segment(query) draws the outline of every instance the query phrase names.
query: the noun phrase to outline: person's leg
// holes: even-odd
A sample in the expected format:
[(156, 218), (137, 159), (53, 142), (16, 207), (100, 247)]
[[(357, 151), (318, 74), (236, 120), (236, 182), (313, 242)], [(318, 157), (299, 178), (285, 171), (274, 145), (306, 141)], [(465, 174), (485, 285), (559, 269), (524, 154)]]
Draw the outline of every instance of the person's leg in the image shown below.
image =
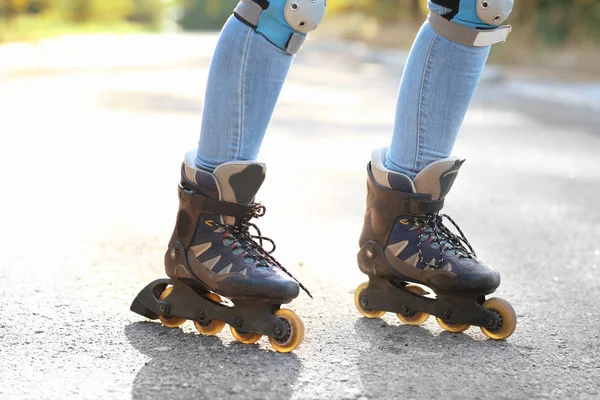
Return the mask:
[[(165, 257), (165, 272), (172, 281), (159, 280), (152, 283), (135, 299), (131, 310), (152, 319), (160, 318), (167, 327), (178, 327), (189, 318), (194, 319), (196, 330), (205, 335), (217, 334), (228, 322), (235, 338), (241, 342), (251, 344), (267, 334), (273, 347), (279, 352), (291, 352), (302, 342), (304, 334), (303, 322), (290, 309), (280, 309), (280, 305), (291, 301), (298, 296), (300, 287), (310, 294), (272, 255), (272, 250), (262, 248), (263, 242), (274, 242), (262, 236), (251, 219), (263, 216), (266, 209), (254, 199), (265, 178), (266, 166), (255, 160), (292, 58), (303, 42), (307, 32), (315, 28), (325, 12), (325, 0), (242, 0), (223, 30), (211, 66), (205, 104), (201, 136), (198, 149), (187, 154), (182, 164), (179, 191), (179, 209), (174, 230)], [(223, 307), (220, 295), (230, 298), (234, 307)], [(256, 234), (250, 232), (251, 226), (257, 230)]]
[[(431, 2), (432, 13), (419, 34), (411, 52), (400, 90), (397, 120), (391, 147), (374, 150), (368, 169), (367, 205), (358, 256), (359, 269), (371, 278), (355, 291), (355, 300), (358, 311), (370, 318), (377, 318), (387, 311), (395, 312), (404, 323), (420, 326), (431, 314), (436, 316), (441, 328), (453, 332), (461, 332), (477, 324), (489, 338), (506, 340), (516, 329), (516, 314), (508, 302), (497, 298), (485, 300), (485, 296), (494, 292), (500, 283), (500, 274), (479, 258), (463, 233), (449, 216), (440, 213), (464, 160), (449, 156), (457, 134), (478, 82), (492, 43), (504, 40), (510, 27), (497, 27), (510, 13), (513, 0), (434, 0), (448, 7), (437, 7)], [(436, 295), (435, 299), (423, 297), (426, 292), (412, 282), (429, 287)], [(445, 217), (456, 227), (456, 234), (443, 223)]]
[(243, 0), (237, 7), (234, 14), (223, 28), (211, 63), (204, 105), (202, 127), (195, 160), (196, 167), (209, 171), (226, 162), (256, 159), (280, 92), (292, 62), (294, 53), (298, 51), (308, 32), (316, 28), (325, 11), (325, 0), (292, 2), (284, 0), (272, 0), (268, 2), (261, 0)]
[[(469, 45), (458, 36), (445, 37), (443, 32), (436, 30), (428, 20), (422, 27), (412, 47), (400, 86), (394, 132), (390, 147), (387, 153), (385, 165), (390, 170), (402, 173), (413, 178), (426, 166), (438, 160), (449, 157), (466, 113), (485, 66), (491, 45), (479, 46)], [(484, 30), (497, 27), (497, 25), (489, 25), (479, 19), (477, 8), (483, 10), (481, 3), (488, 4), (487, 11), (496, 6), (496, 13), (502, 13), (498, 23), (502, 22), (510, 12), (512, 1), (497, 0), (495, 5), (476, 0), (450, 1), (429, 2), (430, 11), (437, 16), (442, 16), (463, 29), (475, 28)], [(451, 38), (464, 42), (459, 44)], [(492, 19), (491, 23), (497, 16), (493, 14)], [(438, 4), (443, 4), (452, 8), (445, 7)]]
[(232, 16), (223, 29), (211, 64), (205, 97), (201, 132), (195, 161), (197, 166), (209, 171), (226, 162), (237, 160), (252, 160), (256, 158), (283, 84), (285, 80), (292, 62), (293, 56), (274, 46), (262, 36), (236, 18)]

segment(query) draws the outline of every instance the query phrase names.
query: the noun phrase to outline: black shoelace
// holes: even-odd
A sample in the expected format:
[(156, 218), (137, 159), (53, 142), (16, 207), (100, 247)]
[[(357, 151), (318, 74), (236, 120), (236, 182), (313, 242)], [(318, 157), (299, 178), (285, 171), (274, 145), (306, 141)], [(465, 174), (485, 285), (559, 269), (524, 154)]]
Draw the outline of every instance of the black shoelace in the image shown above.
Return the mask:
[[(456, 254), (458, 258), (475, 258), (476, 254), (466, 237), (456, 222), (446, 214), (439, 214), (435, 213), (415, 218), (415, 223), (419, 226), (418, 235), (418, 243), (419, 257), (422, 264), (429, 265), (424, 259), (422, 254), (421, 243), (423, 240), (423, 235), (427, 234), (427, 239), (432, 238), (432, 240), (438, 244), (440, 257), (432, 267), (437, 268), (441, 267), (444, 262), (444, 251), (452, 251)], [(451, 222), (458, 232), (460, 236), (457, 235), (444, 225), (443, 220), (445, 218)]]
[[(301, 289), (306, 292), (309, 297), (314, 298), (308, 289), (272, 256), (276, 248), (275, 242), (270, 238), (263, 236), (256, 224), (249, 222), (253, 218), (259, 218), (265, 215), (266, 211), (266, 207), (260, 203), (252, 204), (252, 211), (245, 218), (239, 218), (235, 225), (223, 224), (215, 224), (225, 230), (227, 236), (233, 241), (234, 249), (241, 249), (244, 258), (250, 258), (257, 262), (256, 268), (269, 268), (273, 265), (280, 269), (295, 281), (296, 281)], [(273, 248), (268, 251), (263, 247), (265, 242), (269, 242)], [(250, 229), (256, 230), (256, 235), (251, 234)]]

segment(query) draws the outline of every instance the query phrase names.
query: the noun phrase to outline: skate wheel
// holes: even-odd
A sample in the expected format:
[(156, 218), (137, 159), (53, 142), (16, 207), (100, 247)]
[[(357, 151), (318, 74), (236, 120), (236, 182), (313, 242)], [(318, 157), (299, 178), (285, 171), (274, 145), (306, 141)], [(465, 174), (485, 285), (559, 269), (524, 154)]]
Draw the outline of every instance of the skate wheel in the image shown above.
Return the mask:
[(436, 317), (438, 324), (445, 330), (449, 332), (455, 333), (459, 333), (463, 332), (469, 328), (471, 326), (468, 324), (453, 324), (444, 322), (441, 318), (437, 317)]
[(379, 318), (385, 314), (385, 311), (375, 310), (371, 310), (362, 306), (359, 299), (361, 294), (368, 286), (369, 282), (365, 282), (360, 284), (355, 291), (354, 297), (355, 305), (359, 312), (364, 316), (368, 318), (373, 319)]
[(485, 301), (482, 305), (483, 307), (496, 313), (500, 318), (500, 323), (498, 327), (492, 330), (482, 327), (480, 328), (484, 334), (490, 338), (498, 340), (503, 340), (512, 335), (516, 328), (517, 320), (516, 314), (512, 306), (506, 300), (499, 298), (492, 298)]
[[(201, 334), (206, 336), (210, 336), (215, 335), (222, 331), (225, 326), (225, 322), (218, 320), (211, 320), (207, 322), (194, 321), (194, 325), (197, 331)], [(218, 303), (222, 302), (221, 296), (211, 292), (206, 293), (206, 298)]]
[[(186, 322), (186, 318), (168, 318), (162, 315), (159, 315), (159, 318), (163, 325), (169, 328), (177, 328)], [(173, 286), (169, 286), (160, 294), (159, 298), (161, 301), (166, 299), (171, 293), (173, 289)]]
[(287, 353), (292, 351), (300, 345), (303, 340), (305, 331), (303, 322), (297, 315), (296, 313), (288, 309), (279, 309), (273, 314), (284, 322), (287, 327), (287, 333), (280, 339), (269, 337), (269, 340), (273, 348), (277, 351), (283, 353)]
[(262, 336), (263, 335), (251, 332), (239, 331), (231, 325), (230, 328), (232, 334), (236, 340), (242, 343), (247, 344), (253, 344), (260, 340)]
[[(405, 324), (415, 326), (421, 325), (429, 318), (429, 314), (425, 312), (412, 312), (407, 316), (403, 314), (399, 313), (396, 314), (399, 319)], [(422, 296), (426, 295), (427, 293), (422, 287), (415, 285), (408, 285), (404, 288), (408, 291), (417, 295)]]

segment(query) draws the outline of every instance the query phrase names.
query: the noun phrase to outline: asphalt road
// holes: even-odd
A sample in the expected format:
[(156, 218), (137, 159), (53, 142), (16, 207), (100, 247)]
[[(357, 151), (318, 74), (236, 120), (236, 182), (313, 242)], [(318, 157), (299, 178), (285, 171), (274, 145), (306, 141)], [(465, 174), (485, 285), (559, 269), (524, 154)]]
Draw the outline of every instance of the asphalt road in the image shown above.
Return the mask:
[(481, 86), (454, 152), (468, 159), (447, 201), (446, 211), (458, 222), (482, 256), (503, 273), (503, 282), (496, 294), (510, 301), (518, 313), (517, 332), (505, 342), (490, 341), (475, 327), (460, 335), (443, 332), (432, 317), (422, 328), (405, 326), (391, 313), (378, 320), (363, 319), (354, 308), (353, 289), (365, 279), (354, 264), (365, 201), (365, 167), (372, 149), (390, 141), (399, 73), (340, 52), (321, 51), (308, 45), (298, 58), (279, 103), (260, 158), (268, 163), (267, 180), (258, 198), (267, 205), (267, 215), (258, 222), (264, 234), (277, 240), (277, 257), (315, 293), (314, 301), (303, 295), (289, 306), (303, 318), (307, 332), (304, 344), (292, 354), (277, 354), (264, 338), (256, 346), (236, 343), (227, 329), (215, 337), (200, 337), (189, 322), (181, 329), (168, 329), (129, 312), (130, 301), (147, 282), (163, 276), (162, 257), (173, 226), (177, 205), (176, 187), (181, 159), (197, 140), (206, 74), (214, 36), (101, 38), (89, 43), (76, 38), (47, 43), (21, 57), (22, 65), (0, 75), (0, 205), (0, 399), (190, 399), (340, 399), (383, 398), (506, 399), (544, 398), (594, 399), (600, 397), (599, 303), (600, 295), (600, 127), (600, 119), (591, 112), (515, 97), (501, 80)]

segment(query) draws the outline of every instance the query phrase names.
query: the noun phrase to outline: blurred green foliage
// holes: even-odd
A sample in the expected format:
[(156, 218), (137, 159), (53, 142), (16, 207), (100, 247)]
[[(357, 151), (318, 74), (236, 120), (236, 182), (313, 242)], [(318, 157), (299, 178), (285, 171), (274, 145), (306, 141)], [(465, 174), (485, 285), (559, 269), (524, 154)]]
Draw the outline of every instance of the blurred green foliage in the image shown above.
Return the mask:
[[(600, 42), (600, 0), (516, 0), (513, 13), (508, 22), (513, 24), (521, 40), (532, 42), (539, 41), (553, 45), (564, 43), (581, 43)], [(427, 12), (427, 0), (328, 0), (328, 16), (333, 16), (354, 13), (360, 13), (372, 18), (382, 25), (405, 23), (420, 24)], [(230, 14), (238, 0), (184, 0), (182, 17), (180, 24), (185, 30), (210, 29), (219, 29)]]
[(197, 30), (220, 29), (226, 20), (231, 14), (236, 5), (239, 0), (184, 0), (182, 10), (182, 16), (179, 22), (180, 26), (185, 30)]
[[(113, 25), (125, 22), (152, 28), (158, 28), (163, 21), (165, 9), (175, 6), (179, 11), (178, 23), (184, 30), (219, 29), (231, 13), (238, 0), (0, 0), (0, 39), (2, 38), (2, 31), (11, 26), (11, 21), (24, 16), (30, 20), (34, 17), (50, 19), (59, 24), (96, 24)], [(551, 45), (581, 43), (600, 43), (600, 0), (516, 0), (513, 13), (508, 22), (516, 26), (515, 32), (521, 41), (530, 43), (543, 42)], [(328, 16), (333, 18), (347, 14), (359, 14), (371, 19), (381, 26), (392, 26), (396, 24), (421, 24), (426, 13), (427, 0), (328, 0)]]
[(0, 43), (6, 41), (27, 41), (67, 34), (112, 32), (119, 33), (154, 30), (159, 29), (163, 23), (163, 13), (170, 4), (167, 0), (0, 0)]
[(536, 28), (539, 35), (548, 42), (553, 43), (557, 43), (569, 41), (593, 40), (600, 43), (600, 0), (576, 0), (572, 1), (550, 0), (539, 1), (539, 8), (535, 23)]
[[(513, 12), (508, 22), (514, 24), (517, 31), (522, 31), (520, 38), (529, 41), (539, 41), (550, 44), (595, 42), (600, 44), (600, 0), (516, 0)], [(361, 13), (372, 17), (382, 24), (392, 24), (409, 19), (420, 21), (419, 14), (426, 13), (427, 0), (328, 0), (328, 13), (332, 15), (348, 13)]]
[(161, 23), (163, 11), (166, 3), (162, 0), (0, 0), (0, 14), (6, 26), (12, 20), (22, 16), (28, 17), (35, 16), (42, 18), (51, 18), (57, 21), (61, 21), (66, 24), (73, 23), (112, 23), (128, 21), (155, 27)]

